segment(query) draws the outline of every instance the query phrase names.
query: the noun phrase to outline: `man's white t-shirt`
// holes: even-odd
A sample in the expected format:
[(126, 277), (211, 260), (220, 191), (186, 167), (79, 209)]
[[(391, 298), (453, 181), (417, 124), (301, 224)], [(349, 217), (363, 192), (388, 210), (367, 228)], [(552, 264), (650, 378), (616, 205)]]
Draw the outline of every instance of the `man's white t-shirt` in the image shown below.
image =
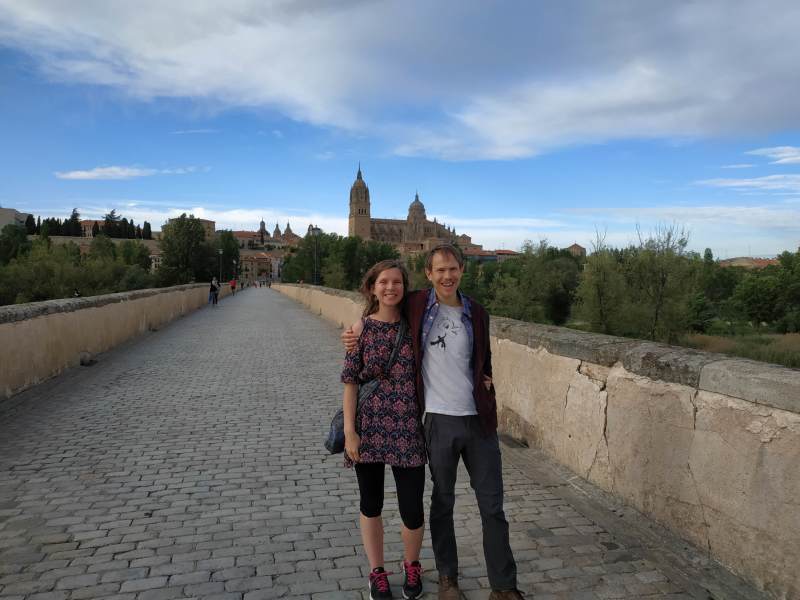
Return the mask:
[(425, 412), (458, 416), (477, 415), (473, 392), (472, 372), (470, 365), (472, 351), (467, 330), (462, 322), (463, 306), (452, 307), (440, 303), (437, 315), (432, 326), (423, 352), (422, 371), (425, 390)]

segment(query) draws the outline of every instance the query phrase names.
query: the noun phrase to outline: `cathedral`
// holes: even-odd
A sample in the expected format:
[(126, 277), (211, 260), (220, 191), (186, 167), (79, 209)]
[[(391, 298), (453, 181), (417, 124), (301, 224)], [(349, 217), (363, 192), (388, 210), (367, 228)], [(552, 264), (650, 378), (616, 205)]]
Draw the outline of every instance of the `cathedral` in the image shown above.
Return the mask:
[(359, 166), (356, 178), (350, 190), (350, 204), (348, 235), (391, 244), (402, 254), (413, 254), (424, 252), (441, 243), (457, 243), (462, 249), (475, 246), (468, 235), (457, 236), (455, 230), (437, 222), (428, 220), (424, 207), (417, 194), (410, 205), (406, 219), (377, 219), (371, 217), (369, 189), (364, 180)]

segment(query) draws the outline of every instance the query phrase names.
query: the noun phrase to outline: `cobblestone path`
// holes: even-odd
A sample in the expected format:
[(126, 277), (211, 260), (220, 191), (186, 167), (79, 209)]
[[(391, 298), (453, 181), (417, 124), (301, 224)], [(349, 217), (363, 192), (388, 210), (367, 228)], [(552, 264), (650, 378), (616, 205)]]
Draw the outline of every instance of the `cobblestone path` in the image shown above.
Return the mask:
[[(337, 329), (271, 289), (248, 289), (222, 302), (217, 309), (206, 308), (102, 356), (94, 366), (78, 368), (0, 405), (0, 600), (74, 600), (94, 598), (161, 600), (186, 597), (240, 600), (272, 598), (366, 598), (366, 568), (357, 527), (357, 490), (352, 472), (341, 468), (341, 458), (326, 456), (320, 446), (327, 422), (340, 401), (339, 374), (342, 356)], [(762, 596), (690, 548), (529, 449), (504, 445), (507, 509), (522, 588), (531, 598), (675, 598), (754, 599)], [(456, 509), (464, 598), (488, 597), (480, 540), (480, 523), (474, 499), (462, 472)], [(388, 570), (398, 571), (401, 553), (395, 497), (388, 490), (386, 508)], [(428, 598), (435, 598), (436, 575), (427, 536), (423, 556)], [(395, 597), (399, 597), (400, 575), (393, 575)]]

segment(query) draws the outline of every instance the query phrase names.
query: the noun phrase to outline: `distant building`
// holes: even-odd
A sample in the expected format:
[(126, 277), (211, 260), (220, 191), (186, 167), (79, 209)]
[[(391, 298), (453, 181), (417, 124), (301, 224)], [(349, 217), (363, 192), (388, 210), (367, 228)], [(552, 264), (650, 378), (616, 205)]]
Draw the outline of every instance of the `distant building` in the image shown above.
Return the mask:
[(281, 248), (289, 246), (296, 246), (302, 238), (298, 235), (294, 234), (289, 223), (287, 222), (286, 228), (282, 234), (278, 224), (276, 224), (272, 234), (267, 231), (265, 222), (261, 220), (259, 229), (256, 231), (234, 231), (232, 232), (239, 245), (240, 249), (256, 249), (271, 246), (274, 248)]
[(101, 220), (82, 220), (80, 221), (82, 232), (82, 237), (93, 237), (93, 228), (96, 223), (101, 232), (105, 221)]
[(776, 258), (768, 259), (764, 258), (742, 257), (737, 257), (735, 258), (725, 259), (718, 262), (719, 266), (724, 267), (740, 267), (748, 269), (760, 269), (772, 265), (778, 265), (780, 261)]
[(163, 256), (163, 252), (159, 249), (152, 249), (149, 257), (151, 261), (151, 267), (150, 269), (153, 273), (159, 269), (161, 265)]
[(279, 280), (285, 254), (285, 250), (277, 249), (276, 250), (260, 251), (246, 251), (240, 252), (240, 258), (238, 274), (240, 280), (252, 282), (268, 280)]
[(565, 249), (570, 252), (571, 255), (578, 258), (582, 258), (586, 256), (586, 249), (578, 244), (575, 243)]
[(520, 253), (510, 250), (483, 250), (480, 246), (462, 249), (465, 260), (482, 263), (491, 262), (495, 262), (500, 263), (510, 258), (518, 257)]
[(23, 213), (11, 208), (0, 208), (0, 230), (7, 225), (12, 224), (18, 225), (24, 227), (27, 219), (30, 215), (27, 213)]
[[(359, 166), (356, 178), (350, 189), (348, 232), (348, 236), (392, 244), (402, 254), (412, 254), (424, 252), (441, 243), (458, 243), (458, 237), (454, 229), (427, 219), (425, 208), (417, 194), (409, 206), (407, 219), (377, 219), (371, 217), (371, 201), (368, 187), (364, 180)], [(471, 239), (465, 236), (470, 245)]]

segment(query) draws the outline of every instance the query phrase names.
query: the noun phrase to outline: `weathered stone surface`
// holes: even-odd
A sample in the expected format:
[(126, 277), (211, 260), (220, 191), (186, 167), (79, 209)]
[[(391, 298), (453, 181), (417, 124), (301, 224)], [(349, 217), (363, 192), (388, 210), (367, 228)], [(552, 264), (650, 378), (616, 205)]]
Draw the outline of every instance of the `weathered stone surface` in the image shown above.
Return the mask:
[(611, 491), (632, 503), (635, 507), (681, 533), (701, 547), (706, 547), (707, 528), (689, 459), (694, 435), (694, 389), (674, 383), (658, 382), (630, 373), (620, 366), (612, 370), (607, 381), (608, 403), (607, 441), (611, 476)]
[(749, 360), (724, 357), (724, 360), (705, 365), (702, 369), (698, 387), (704, 391), (714, 392), (789, 411), (800, 414), (800, 370), (782, 367)]
[(45, 315), (79, 311), (88, 308), (96, 308), (116, 303), (133, 301), (138, 299), (181, 291), (197, 289), (208, 290), (208, 285), (203, 283), (182, 285), (165, 288), (156, 288), (86, 297), (60, 299), (38, 302), (9, 305), (0, 307), (0, 324), (26, 320)]
[(800, 494), (800, 479), (793, 475), (794, 465), (800, 464), (800, 415), (709, 392), (700, 392), (695, 400), (697, 411), (695, 435), (691, 449), (690, 462), (709, 531), (708, 542), (715, 555), (738, 572), (757, 572), (759, 584), (766, 589), (778, 592), (786, 579), (793, 581), (794, 589), (800, 591), (800, 574), (792, 566), (800, 556), (800, 510), (797, 505)]

